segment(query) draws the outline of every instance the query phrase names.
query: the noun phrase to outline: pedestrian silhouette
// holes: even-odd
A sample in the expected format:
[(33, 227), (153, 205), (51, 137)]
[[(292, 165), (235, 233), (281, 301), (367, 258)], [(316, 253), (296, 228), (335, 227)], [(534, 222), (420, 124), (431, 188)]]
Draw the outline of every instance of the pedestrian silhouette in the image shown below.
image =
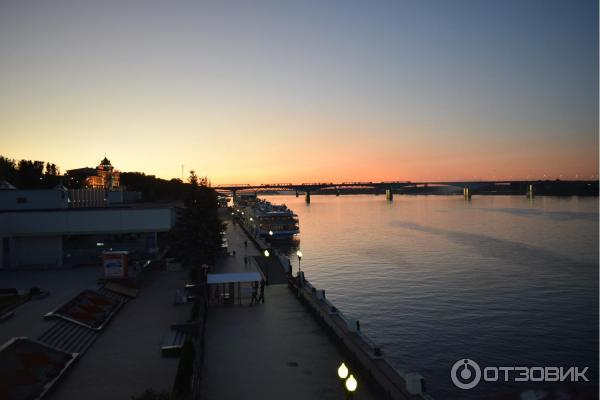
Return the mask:
[(261, 279), (260, 286), (260, 295), (257, 300), (257, 303), (262, 301), (263, 305), (265, 301), (264, 295), (265, 281), (264, 279)]
[(247, 249), (247, 240), (244, 240), (244, 245)]
[(257, 304), (258, 304), (259, 300), (257, 297), (258, 283), (257, 281), (256, 281), (252, 283), (252, 296), (250, 305)]

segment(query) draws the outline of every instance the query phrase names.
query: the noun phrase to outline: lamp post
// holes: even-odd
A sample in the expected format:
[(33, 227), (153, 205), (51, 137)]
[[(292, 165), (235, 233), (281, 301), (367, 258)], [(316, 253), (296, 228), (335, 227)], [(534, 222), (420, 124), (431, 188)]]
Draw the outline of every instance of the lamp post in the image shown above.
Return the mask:
[(301, 250), (297, 250), (296, 254), (298, 258), (299, 262), (299, 271), (298, 271), (300, 274), (301, 270), (301, 260), (303, 253), (302, 254)]
[(265, 249), (263, 254), (264, 254), (265, 257), (269, 257), (270, 254), (268, 250), (266, 249)]
[(345, 363), (342, 363), (339, 367), (337, 373), (338, 371), (338, 377), (343, 380), (344, 380), (348, 377), (349, 371)]
[(349, 373), (349, 368), (343, 363), (338, 367), (337, 374), (340, 379), (344, 389), (346, 395), (346, 399), (351, 399), (358, 386), (358, 382), (353, 375)]
[(345, 383), (345, 388), (347, 392), (347, 398), (352, 398), (354, 393), (357, 389), (358, 383), (352, 374), (348, 377), (348, 378)]

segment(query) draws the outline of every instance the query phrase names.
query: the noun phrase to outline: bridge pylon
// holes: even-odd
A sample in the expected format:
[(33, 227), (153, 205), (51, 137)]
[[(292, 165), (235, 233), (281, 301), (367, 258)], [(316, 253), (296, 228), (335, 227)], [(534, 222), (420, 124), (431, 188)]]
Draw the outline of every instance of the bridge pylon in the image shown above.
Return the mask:
[(386, 200), (391, 201), (393, 200), (393, 193), (391, 187), (390, 189), (386, 189)]
[(532, 184), (529, 184), (528, 187), (527, 191), (526, 196), (528, 199), (533, 199), (535, 197), (534, 193), (534, 189)]
[(465, 201), (466, 200), (471, 200), (472, 193), (468, 187), (464, 187), (466, 188), (463, 188), (463, 193)]
[(310, 192), (308, 191), (306, 191), (305, 196), (305, 202), (308, 204), (310, 204), (311, 201), (310, 196)]

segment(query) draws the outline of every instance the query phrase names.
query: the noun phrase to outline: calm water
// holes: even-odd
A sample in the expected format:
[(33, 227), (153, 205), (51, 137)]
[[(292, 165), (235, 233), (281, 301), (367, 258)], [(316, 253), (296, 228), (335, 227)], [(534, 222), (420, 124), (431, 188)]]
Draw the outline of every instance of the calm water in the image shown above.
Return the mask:
[[(459, 358), (471, 358), (482, 366), (589, 366), (590, 385), (577, 385), (576, 389), (590, 391), (597, 397), (598, 370), (598, 198), (537, 198), (531, 201), (521, 196), (476, 196), (468, 203), (458, 196), (396, 196), (393, 202), (386, 202), (385, 196), (312, 196), (312, 204), (306, 205), (302, 196), (269, 196), (274, 203), (285, 203), (299, 215), (301, 231), (297, 245), (303, 250), (302, 268), (313, 285), (326, 290), (326, 294), (346, 315), (360, 319), (362, 330), (383, 347), (387, 357), (397, 368), (419, 372), (425, 377), (429, 392), (438, 399), (457, 398), (501, 398), (525, 388), (541, 388), (545, 384), (505, 385), (482, 383), (470, 391), (455, 389), (450, 379), (450, 368)], [(295, 271), (298, 259), (292, 257)]]

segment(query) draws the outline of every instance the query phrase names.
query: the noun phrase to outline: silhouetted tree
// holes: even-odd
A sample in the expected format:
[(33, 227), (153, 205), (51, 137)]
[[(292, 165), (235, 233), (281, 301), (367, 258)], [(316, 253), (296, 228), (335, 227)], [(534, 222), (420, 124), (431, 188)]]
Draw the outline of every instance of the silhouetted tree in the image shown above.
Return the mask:
[(205, 264), (213, 264), (219, 253), (222, 245), (224, 226), (218, 215), (218, 201), (216, 191), (204, 185), (196, 185), (192, 183), (190, 192), (184, 203), (183, 207), (177, 209), (178, 220), (170, 235), (171, 250), (173, 255), (181, 260), (184, 265), (195, 267)]
[(194, 189), (198, 187), (198, 178), (194, 170), (191, 170), (188, 178), (188, 182), (192, 185), (192, 190), (196, 190)]
[(7, 158), (0, 156), (0, 180), (4, 180), (16, 186), (16, 177), (17, 173), (16, 164), (15, 160)]
[(138, 172), (121, 172), (121, 185), (125, 187), (129, 190), (141, 192), (143, 201), (183, 201), (188, 194), (190, 189), (190, 184), (182, 182), (180, 179), (165, 180), (154, 176)]
[(59, 174), (59, 170), (56, 164), (50, 163), (46, 163), (46, 168), (43, 179), (46, 188), (52, 188), (56, 186), (61, 182), (61, 178)]

